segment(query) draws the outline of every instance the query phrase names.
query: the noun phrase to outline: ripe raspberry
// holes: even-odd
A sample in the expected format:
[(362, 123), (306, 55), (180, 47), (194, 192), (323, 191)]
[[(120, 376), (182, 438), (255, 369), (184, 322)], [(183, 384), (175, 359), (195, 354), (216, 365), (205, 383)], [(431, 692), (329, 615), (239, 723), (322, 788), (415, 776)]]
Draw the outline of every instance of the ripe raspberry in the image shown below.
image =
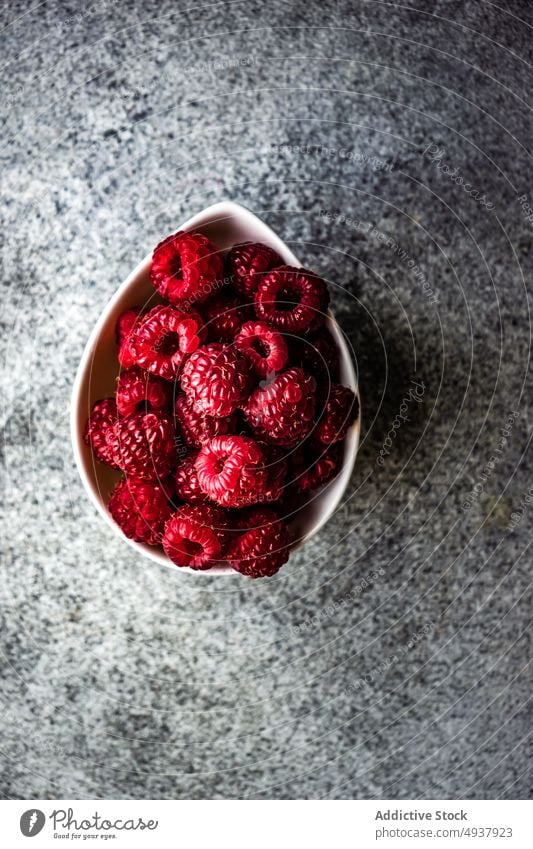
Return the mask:
[(253, 439), (242, 436), (218, 436), (210, 440), (198, 453), (195, 464), (201, 489), (207, 494), (210, 499), (225, 507), (241, 507), (258, 502), (267, 488), (268, 476), (264, 468), (264, 457), (260, 447)]
[(188, 456), (178, 464), (175, 476), (175, 482), (176, 494), (179, 499), (190, 504), (201, 504), (209, 501), (208, 497), (203, 491), (200, 486), (195, 465), (197, 451)]
[(90, 416), (86, 424), (83, 438), (86, 444), (91, 448), (94, 455), (99, 461), (115, 468), (118, 468), (113, 459), (112, 453), (106, 440), (106, 432), (111, 429), (117, 420), (118, 417), (117, 406), (114, 398), (108, 398), (95, 402)]
[(181, 434), (186, 445), (190, 448), (200, 448), (214, 436), (223, 435), (236, 431), (237, 425), (235, 413), (225, 417), (216, 417), (209, 415), (203, 415), (196, 412), (192, 404), (185, 394), (180, 394), (176, 400), (175, 409), (175, 417), (177, 429)]
[(249, 305), (242, 303), (242, 299), (230, 292), (224, 292), (209, 300), (203, 311), (209, 339), (218, 342), (232, 342), (251, 312)]
[(264, 322), (255, 322), (251, 321), (244, 324), (235, 339), (235, 346), (250, 362), (255, 373), (260, 377), (264, 379), (283, 369), (287, 363), (288, 357), (287, 345), (281, 333), (271, 328)]
[(106, 438), (116, 465), (124, 471), (126, 475), (144, 480), (163, 479), (167, 477), (175, 466), (177, 461), (174, 439), (174, 429), (170, 419), (160, 414), (152, 413), (138, 413), (118, 420), (112, 428), (107, 431)]
[(184, 566), (200, 570), (206, 570), (223, 560), (224, 549), (228, 540), (227, 521), (222, 510), (205, 505), (192, 506), (186, 505), (179, 508), (166, 523), (163, 540), (163, 545), (166, 555), (178, 566)]
[(349, 388), (334, 383), (330, 388), (328, 396), (322, 408), (315, 428), (312, 437), (313, 442), (323, 446), (326, 446), (343, 439), (348, 429), (358, 416), (358, 403), (353, 391)]
[(311, 271), (289, 266), (282, 266), (270, 272), (258, 286), (254, 300), (255, 311), (258, 317), (282, 331), (289, 333), (299, 333), (312, 330), (323, 324), (329, 302), (329, 294), (325, 282)]
[(289, 558), (289, 535), (286, 528), (273, 510), (262, 508), (255, 508), (238, 522), (242, 533), (232, 540), (227, 549), (226, 558), (234, 570), (251, 578), (265, 577), (274, 575)]
[(118, 360), (122, 368), (129, 368), (135, 364), (135, 358), (130, 346), (130, 339), (135, 327), (138, 323), (140, 314), (142, 316), (142, 308), (137, 306), (127, 310), (121, 314), (117, 321), (116, 328), (116, 342), (118, 350)]
[(314, 421), (316, 383), (313, 377), (307, 374), (301, 368), (291, 368), (277, 376), (267, 387), (259, 387), (251, 395), (243, 409), (246, 419), (256, 436), (270, 443), (292, 447), (296, 446), (310, 431)]
[(303, 338), (293, 337), (289, 342), (290, 359), (291, 363), (301, 366), (304, 370), (320, 379), (320, 383), (337, 381), (339, 377), (339, 350), (333, 338), (327, 329), (322, 328), (315, 333)]
[(246, 242), (241, 244), (234, 245), (228, 254), (226, 259), (228, 271), (232, 278), (233, 285), (237, 292), (251, 299), (265, 274), (272, 269), (282, 264), (282, 259), (273, 249), (261, 243)]
[(249, 363), (240, 353), (227, 345), (211, 343), (200, 348), (189, 357), (183, 369), (181, 380), (182, 388), (198, 413), (219, 417), (231, 415), (246, 398), (250, 385)]
[(151, 271), (151, 282), (162, 296), (178, 306), (184, 301), (191, 303), (204, 301), (212, 292), (223, 275), (223, 260), (218, 248), (206, 237), (198, 233), (194, 234), (179, 231), (163, 240), (154, 250)]
[(144, 317), (134, 332), (130, 344), (135, 356), (136, 363), (142, 368), (167, 380), (174, 380), (188, 355), (196, 350), (205, 336), (205, 329), (201, 318), (194, 310), (186, 313), (169, 306), (156, 306)]
[(115, 488), (108, 503), (108, 509), (114, 520), (128, 538), (150, 545), (156, 545), (161, 543), (164, 526), (173, 511), (169, 501), (173, 494), (173, 487), (171, 479), (160, 483), (129, 478), (120, 481)]
[(336, 475), (340, 469), (342, 458), (342, 447), (340, 443), (334, 443), (319, 453), (308, 450), (295, 452), (291, 457), (291, 470), (290, 474), (292, 486), (300, 493), (305, 493), (313, 491), (327, 483)]
[(116, 399), (118, 412), (122, 417), (139, 412), (159, 412), (167, 409), (169, 405), (169, 384), (137, 367), (133, 367), (122, 372), (119, 376), (117, 384)]

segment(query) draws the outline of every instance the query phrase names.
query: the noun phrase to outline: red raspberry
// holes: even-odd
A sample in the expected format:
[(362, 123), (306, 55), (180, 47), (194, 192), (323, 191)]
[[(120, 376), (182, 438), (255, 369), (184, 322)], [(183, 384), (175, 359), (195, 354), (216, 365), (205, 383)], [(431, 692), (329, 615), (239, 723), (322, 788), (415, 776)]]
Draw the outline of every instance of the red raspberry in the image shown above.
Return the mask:
[(119, 468), (113, 460), (112, 452), (106, 440), (106, 432), (111, 429), (117, 420), (118, 417), (117, 406), (114, 398), (108, 398), (95, 402), (90, 416), (86, 424), (83, 438), (86, 444), (91, 448), (94, 455), (99, 461), (115, 468)]
[(329, 294), (325, 282), (311, 271), (289, 266), (282, 266), (270, 272), (258, 286), (255, 296), (254, 303), (257, 316), (282, 331), (289, 333), (299, 333), (312, 330), (323, 324), (329, 302)]
[(216, 417), (197, 413), (185, 394), (180, 394), (176, 400), (175, 409), (175, 418), (178, 430), (181, 434), (186, 445), (191, 448), (200, 448), (214, 436), (223, 435), (236, 431), (237, 426), (235, 413), (225, 417)]
[(208, 497), (201, 488), (199, 482), (195, 464), (197, 453), (196, 451), (188, 456), (178, 464), (175, 476), (175, 482), (176, 494), (179, 499), (190, 504), (198, 504), (205, 503), (209, 501)]
[(300, 493), (313, 491), (327, 483), (339, 472), (342, 460), (342, 447), (340, 443), (334, 443), (319, 454), (307, 450), (296, 452), (291, 457), (291, 485)]
[(154, 250), (151, 269), (151, 281), (158, 292), (172, 303), (179, 304), (184, 301), (191, 303), (204, 301), (212, 292), (223, 275), (223, 261), (217, 247), (204, 235), (187, 233), (180, 231), (164, 239)]
[(228, 271), (232, 278), (233, 285), (237, 292), (251, 299), (263, 277), (270, 270), (282, 264), (282, 259), (273, 249), (261, 243), (246, 242), (241, 244), (234, 245), (228, 254), (226, 259)]
[(358, 417), (358, 402), (353, 392), (350, 388), (336, 384), (332, 384), (328, 396), (319, 416), (318, 421), (312, 436), (313, 442), (321, 445), (326, 446), (343, 439), (348, 429)]
[(242, 533), (232, 540), (227, 548), (226, 557), (232, 568), (240, 573), (252, 578), (266, 577), (274, 575), (289, 558), (289, 536), (286, 528), (272, 509), (255, 508), (238, 522)]
[(232, 414), (245, 399), (249, 391), (250, 377), (248, 362), (240, 353), (227, 345), (211, 343), (200, 348), (189, 357), (183, 369), (181, 380), (182, 388), (198, 413), (219, 417), (224, 417)]
[(270, 443), (292, 447), (296, 446), (310, 431), (314, 421), (316, 383), (313, 377), (307, 374), (301, 368), (292, 368), (279, 375), (267, 386), (257, 388), (251, 395), (243, 409), (249, 425), (257, 436)]
[(212, 439), (199, 451), (195, 463), (200, 486), (210, 499), (225, 507), (241, 507), (258, 502), (267, 487), (268, 477), (264, 467), (264, 457), (260, 447), (252, 438), (241, 436), (219, 436)]
[(161, 543), (165, 523), (172, 513), (174, 508), (168, 503), (173, 494), (173, 487), (171, 479), (160, 483), (129, 478), (120, 481), (115, 488), (108, 503), (108, 510), (127, 538), (150, 545), (156, 545)]
[(251, 307), (242, 303), (242, 299), (230, 292), (223, 292), (208, 301), (203, 310), (209, 339), (218, 342), (232, 342), (249, 316)]
[(169, 403), (169, 384), (137, 367), (133, 367), (122, 372), (118, 377), (116, 396), (118, 413), (123, 417), (138, 412), (157, 412), (168, 409)]
[(191, 506), (186, 505), (179, 508), (166, 523), (163, 541), (163, 545), (166, 555), (178, 566), (184, 566), (200, 570), (206, 570), (223, 560), (224, 549), (228, 540), (227, 522), (223, 511), (206, 505)]
[(121, 314), (116, 323), (116, 342), (118, 350), (118, 360), (122, 368), (128, 368), (134, 365), (135, 358), (130, 346), (130, 340), (135, 327), (138, 323), (139, 317), (142, 313), (142, 308), (138, 306), (127, 310)]
[(145, 316), (135, 330), (130, 344), (135, 355), (136, 363), (141, 367), (167, 380), (174, 380), (188, 355), (196, 350), (205, 336), (205, 329), (201, 318), (194, 310), (186, 313), (169, 306), (156, 306)]
[(324, 327), (315, 333), (303, 338), (293, 337), (289, 344), (291, 362), (300, 366), (309, 373), (315, 375), (322, 382), (336, 382), (339, 377), (339, 350), (332, 336)]
[(250, 362), (255, 373), (260, 377), (264, 379), (282, 370), (287, 363), (288, 357), (287, 345), (282, 335), (277, 331), (268, 326), (265, 322), (255, 322), (251, 321), (244, 324), (235, 339), (235, 347), (242, 352)]
[(124, 471), (126, 475), (144, 480), (163, 479), (167, 477), (175, 466), (177, 461), (174, 439), (174, 429), (170, 419), (160, 414), (152, 413), (138, 413), (118, 420), (106, 434), (106, 438), (116, 465)]

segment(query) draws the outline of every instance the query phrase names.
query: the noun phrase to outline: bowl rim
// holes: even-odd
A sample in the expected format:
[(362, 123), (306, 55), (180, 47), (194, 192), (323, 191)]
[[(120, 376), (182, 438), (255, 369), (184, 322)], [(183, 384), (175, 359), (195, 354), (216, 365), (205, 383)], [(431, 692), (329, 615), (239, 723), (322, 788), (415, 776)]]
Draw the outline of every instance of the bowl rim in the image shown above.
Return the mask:
[[(173, 570), (177, 568), (159, 548), (129, 539), (114, 522), (96, 486), (89, 476), (84, 459), (83, 426), (80, 426), (80, 406), (82, 399), (82, 386), (87, 370), (91, 368), (96, 344), (108, 320), (109, 315), (128, 289), (134, 285), (138, 278), (148, 272), (152, 261), (151, 251), (130, 272), (103, 308), (84, 347), (72, 388), (70, 404), (70, 435), (76, 466), (87, 495), (107, 524), (132, 548), (157, 563)], [(337, 510), (343, 498), (353, 471), (360, 444), (361, 424), (361, 402), (359, 384), (352, 358), (342, 332), (332, 312), (328, 309), (328, 327), (338, 345), (347, 379), (359, 402), (359, 414), (357, 420), (350, 428), (345, 438), (351, 445), (345, 456), (341, 470), (331, 483), (336, 482), (338, 490), (311, 529), (291, 547), (291, 552), (301, 549), (329, 520)], [(302, 267), (301, 263), (283, 240), (263, 221), (250, 210), (234, 201), (220, 201), (205, 208), (184, 222), (177, 230), (191, 231), (216, 221), (231, 218), (247, 219), (256, 229), (259, 225), (266, 237), (265, 241), (282, 256), (286, 264)], [(227, 566), (215, 566), (208, 570), (195, 570), (188, 567), (180, 567), (179, 571), (201, 576), (238, 575), (236, 571)]]

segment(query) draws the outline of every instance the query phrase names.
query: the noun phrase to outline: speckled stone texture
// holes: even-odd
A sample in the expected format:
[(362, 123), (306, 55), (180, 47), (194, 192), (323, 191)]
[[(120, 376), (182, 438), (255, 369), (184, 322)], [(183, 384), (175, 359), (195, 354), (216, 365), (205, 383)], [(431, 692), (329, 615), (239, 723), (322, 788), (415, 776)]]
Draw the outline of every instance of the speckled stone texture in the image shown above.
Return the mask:
[[(530, 541), (532, 528), (530, 321), (533, 227), (531, 175), (532, 7), (529, 2), (417, 2), (417, 8), (363, 0), (194, 3), (142, 0), (31, 4), (14, 1), (3, 6), (2, 89), (2, 362), (3, 502), (1, 608), (1, 793), (10, 798), (526, 798), (529, 794)], [(363, 398), (364, 439), (347, 499), (326, 528), (273, 580), (197, 578), (141, 560), (101, 521), (84, 494), (71, 454), (68, 419), (71, 387), (84, 344), (105, 303), (138, 260), (181, 221), (220, 198), (248, 205), (331, 282), (335, 311), (354, 348)]]

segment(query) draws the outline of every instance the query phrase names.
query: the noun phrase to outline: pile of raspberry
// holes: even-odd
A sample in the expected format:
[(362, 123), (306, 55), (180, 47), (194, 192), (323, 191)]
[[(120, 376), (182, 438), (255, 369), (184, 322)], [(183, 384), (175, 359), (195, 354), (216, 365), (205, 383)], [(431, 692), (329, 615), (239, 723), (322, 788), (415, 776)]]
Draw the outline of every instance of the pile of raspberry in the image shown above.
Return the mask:
[(293, 541), (288, 523), (316, 491), (336, 475), (342, 461), (342, 440), (359, 413), (354, 392), (338, 383), (338, 349), (324, 324), (330, 299), (325, 281), (309, 270), (284, 265), (278, 253), (262, 243), (235, 244), (224, 256), (204, 234), (176, 232), (154, 249), (150, 277), (161, 302), (150, 308), (135, 306), (117, 318), (116, 337), (119, 368), (115, 397), (96, 401), (83, 434), (96, 460), (123, 472), (109, 499), (108, 510), (127, 538), (162, 548), (176, 565), (204, 571), (222, 563), (251, 578), (273, 576), (288, 559)]

